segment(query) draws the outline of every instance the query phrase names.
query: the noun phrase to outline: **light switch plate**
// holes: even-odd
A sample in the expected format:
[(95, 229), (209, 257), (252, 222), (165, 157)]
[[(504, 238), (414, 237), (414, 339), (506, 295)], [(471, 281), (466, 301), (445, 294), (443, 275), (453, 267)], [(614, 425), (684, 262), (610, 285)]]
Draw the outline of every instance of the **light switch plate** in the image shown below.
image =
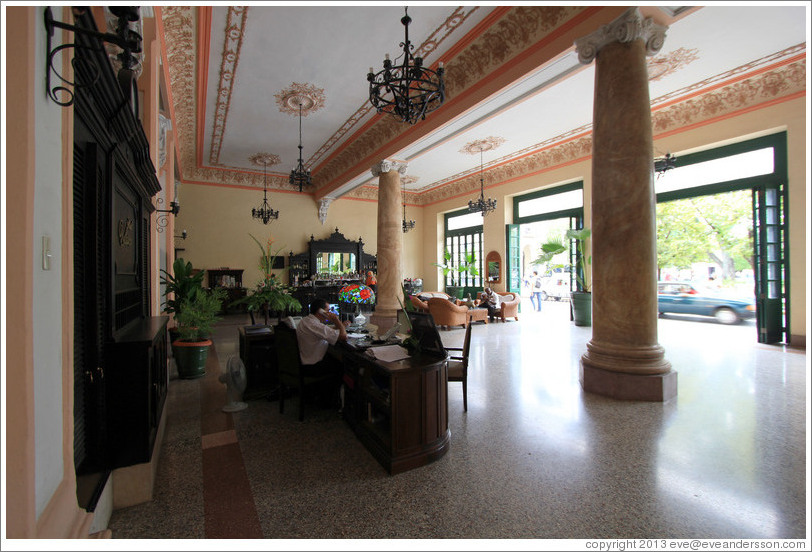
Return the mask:
[(43, 270), (51, 270), (51, 241), (49, 236), (42, 236), (42, 266)]

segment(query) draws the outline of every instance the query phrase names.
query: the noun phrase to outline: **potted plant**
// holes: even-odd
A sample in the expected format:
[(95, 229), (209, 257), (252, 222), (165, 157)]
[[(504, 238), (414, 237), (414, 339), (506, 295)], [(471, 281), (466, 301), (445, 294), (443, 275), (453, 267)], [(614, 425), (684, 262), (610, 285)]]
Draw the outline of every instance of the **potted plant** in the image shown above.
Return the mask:
[[(469, 274), (476, 277), (479, 273), (477, 266), (476, 257), (474, 253), (461, 253), (456, 263), (452, 262), (452, 252), (447, 249), (444, 253), (444, 263), (431, 263), (441, 269), (443, 273), (444, 281), (446, 280), (449, 274), (452, 274), (452, 285), (446, 285), (446, 293), (461, 300), (464, 288), (459, 281), (462, 274)], [(454, 277), (455, 273), (459, 275)]]
[(284, 246), (278, 248), (272, 252), (273, 239), (268, 238), (267, 249), (255, 236), (249, 234), (260, 249), (259, 267), (263, 277), (252, 290), (244, 297), (231, 303), (232, 306), (242, 304), (246, 304), (253, 323), (255, 314), (260, 311), (264, 313), (265, 322), (267, 326), (270, 312), (274, 311), (283, 312), (288, 311), (299, 312), (302, 308), (301, 303), (290, 294), (290, 287), (278, 280), (272, 269), (275, 259)]
[(212, 344), (210, 337), (213, 324), (220, 319), (219, 313), (225, 296), (225, 291), (221, 289), (210, 291), (201, 289), (191, 298), (184, 299), (181, 303), (181, 310), (176, 315), (179, 337), (173, 343), (175, 350), (175, 359), (178, 371), (179, 377), (183, 379), (193, 379), (205, 375), (205, 367), (209, 348)]
[(540, 256), (530, 264), (542, 264), (549, 263), (554, 257), (567, 251), (569, 240), (575, 240), (577, 253), (575, 263), (566, 263), (554, 265), (549, 268), (566, 267), (574, 274), (579, 288), (571, 291), (571, 302), (575, 326), (591, 326), (591, 284), (587, 267), (591, 262), (591, 257), (586, 254), (586, 243), (591, 234), (590, 229), (584, 228), (581, 229), (568, 229), (564, 235), (556, 234), (547, 237), (547, 241), (540, 246)]
[[(202, 284), (204, 276), (204, 271), (195, 271), (190, 263), (181, 258), (177, 258), (173, 264), (172, 274), (162, 269), (161, 282), (165, 287), (164, 292), (165, 301), (162, 306), (165, 313), (175, 314), (175, 324), (177, 324), (177, 315), (181, 312), (183, 301), (192, 299), (203, 289)], [(174, 343), (179, 337), (177, 325), (169, 327), (170, 343)], [(172, 354), (175, 355), (175, 347), (172, 345)]]

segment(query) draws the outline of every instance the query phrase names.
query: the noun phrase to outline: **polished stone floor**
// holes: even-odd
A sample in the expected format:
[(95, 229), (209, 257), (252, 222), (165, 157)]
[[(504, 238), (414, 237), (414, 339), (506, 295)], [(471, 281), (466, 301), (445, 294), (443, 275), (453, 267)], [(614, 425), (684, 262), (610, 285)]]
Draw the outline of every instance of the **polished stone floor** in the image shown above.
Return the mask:
[[(583, 393), (578, 381), (578, 363), (592, 330), (571, 325), (565, 303), (546, 302), (540, 314), (524, 305), (519, 321), (473, 325), (467, 412), (463, 412), (461, 385), (449, 383), (450, 451), (436, 463), (390, 477), (355, 437), (335, 409), (308, 403), (304, 422), (297, 421), (298, 398), (293, 398), (280, 416), (277, 401), (251, 400), (248, 409), (231, 415), (219, 412), (226, 391), (213, 374), (199, 380), (170, 379), (166, 436), (158, 469), (156, 497), (152, 502), (115, 511), (109, 523), (113, 538), (415, 539), (808, 538), (808, 360), (804, 351), (757, 344), (753, 321), (734, 326), (670, 317), (659, 320), (659, 340), (678, 375), (678, 397), (666, 403), (623, 402)], [(213, 372), (237, 352), (238, 327), (247, 321), (231, 315), (216, 328)], [(283, 548), (346, 548), (347, 541), (284, 541)], [(461, 345), (464, 330), (459, 328), (440, 332), (447, 346)], [(505, 541), (470, 541), (465, 547), (505, 548)], [(350, 548), (366, 548), (369, 541), (355, 541)], [(243, 540), (244, 547), (269, 547)], [(431, 549), (456, 545), (432, 542)]]

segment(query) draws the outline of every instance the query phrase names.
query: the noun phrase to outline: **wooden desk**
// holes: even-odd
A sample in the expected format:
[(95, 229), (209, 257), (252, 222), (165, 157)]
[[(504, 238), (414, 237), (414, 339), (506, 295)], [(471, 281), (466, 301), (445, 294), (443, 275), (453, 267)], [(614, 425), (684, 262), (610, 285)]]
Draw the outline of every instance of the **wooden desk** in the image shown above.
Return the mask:
[(344, 416), (360, 440), (379, 462), (392, 475), (428, 464), (440, 458), (447, 452), (450, 442), (450, 431), (448, 425), (447, 386), (447, 371), (445, 357), (423, 355), (394, 362), (381, 362), (343, 344), (333, 349), (340, 352), (344, 368), (345, 401)]

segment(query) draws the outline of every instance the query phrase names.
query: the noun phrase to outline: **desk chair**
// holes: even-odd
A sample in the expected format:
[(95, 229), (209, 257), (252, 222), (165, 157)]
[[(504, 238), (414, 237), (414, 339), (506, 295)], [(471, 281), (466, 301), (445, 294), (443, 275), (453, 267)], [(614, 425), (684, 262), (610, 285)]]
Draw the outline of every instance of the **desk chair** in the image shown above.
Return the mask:
[(464, 410), (467, 412), (467, 381), (472, 325), (469, 323), (466, 328), (463, 346), (462, 348), (454, 347), (443, 347), (448, 352), (455, 352), (462, 353), (456, 355), (450, 354), (447, 361), (447, 380), (450, 382), (462, 382)]
[(335, 379), (335, 375), (330, 373), (316, 374), (306, 374), (302, 367), (299, 354), (299, 349), (296, 331), (290, 328), (285, 324), (279, 324), (275, 329), (276, 352), (279, 370), (280, 391), (279, 395), (280, 407), (280, 414), (284, 413), (284, 404), (286, 388), (297, 388), (299, 393), (299, 421), (304, 421), (304, 397), (306, 388), (329, 382)]

